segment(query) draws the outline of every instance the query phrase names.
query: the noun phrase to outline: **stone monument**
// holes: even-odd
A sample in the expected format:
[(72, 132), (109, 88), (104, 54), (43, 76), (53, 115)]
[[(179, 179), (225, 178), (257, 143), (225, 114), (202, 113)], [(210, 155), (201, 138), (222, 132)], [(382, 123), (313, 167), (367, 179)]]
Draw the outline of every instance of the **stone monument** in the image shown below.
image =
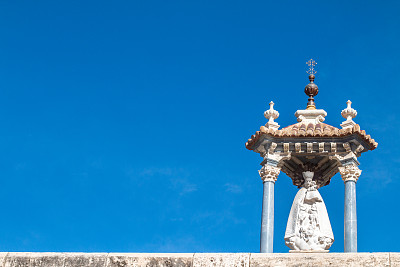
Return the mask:
[(322, 198), (317, 189), (316, 182), (312, 180), (314, 175), (313, 172), (308, 171), (303, 173), (304, 183), (302, 187), (296, 195), (291, 209), (284, 238), (287, 246), (293, 250), (290, 251), (313, 251), (326, 252), (333, 243), (334, 239), (327, 211)]
[(357, 252), (356, 183), (361, 173), (359, 167), (358, 157), (364, 152), (375, 149), (379, 144), (353, 121), (358, 113), (351, 106), (351, 100), (347, 101), (347, 107), (340, 114), (346, 119), (339, 128), (323, 123), (327, 114), (323, 109), (316, 109), (314, 98), (318, 93), (318, 87), (314, 82), (316, 72), (314, 68), (316, 62), (311, 59), (308, 63), (309, 84), (305, 88), (305, 92), (309, 98), (306, 109), (296, 111), (297, 123), (279, 130), (279, 125), (275, 120), (279, 117), (279, 113), (274, 109), (274, 103), (270, 102), (270, 108), (263, 114), (269, 121), (247, 141), (246, 148), (259, 153), (263, 159), (261, 163), (262, 167), (259, 173), (263, 182), (263, 196), (260, 252), (265, 253), (273, 253), (274, 212), (274, 185), (280, 172), (283, 172), (292, 179), (294, 185), (300, 188), (294, 199), (290, 212), (284, 239), (291, 252), (327, 252), (334, 240), (327, 210), (318, 189), (329, 184), (332, 177), (339, 172), (344, 182), (345, 192), (344, 223), (345, 252)]

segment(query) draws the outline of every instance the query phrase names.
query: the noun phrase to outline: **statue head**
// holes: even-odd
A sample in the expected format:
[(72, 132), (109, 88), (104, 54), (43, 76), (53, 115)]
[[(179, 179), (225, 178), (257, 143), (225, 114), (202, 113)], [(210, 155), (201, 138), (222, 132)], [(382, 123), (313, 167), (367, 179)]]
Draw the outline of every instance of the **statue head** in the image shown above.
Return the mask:
[(308, 171), (302, 173), (305, 181), (304, 182), (303, 186), (306, 188), (308, 188), (312, 186), (316, 182), (312, 182), (314, 181), (312, 180), (314, 175), (314, 172)]

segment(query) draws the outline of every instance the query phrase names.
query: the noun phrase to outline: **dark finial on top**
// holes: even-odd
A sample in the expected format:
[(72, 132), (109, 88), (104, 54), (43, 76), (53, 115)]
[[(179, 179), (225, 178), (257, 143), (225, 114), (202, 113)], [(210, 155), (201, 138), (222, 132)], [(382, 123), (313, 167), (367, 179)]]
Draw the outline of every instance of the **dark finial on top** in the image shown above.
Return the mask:
[(309, 66), (309, 70), (306, 72), (309, 74), (309, 78), (310, 82), (305, 88), (305, 92), (309, 97), (307, 105), (307, 109), (316, 109), (314, 99), (313, 97), (317, 95), (318, 93), (318, 87), (314, 82), (316, 72), (314, 68), (314, 67), (317, 63), (312, 59), (310, 59), (306, 64)]

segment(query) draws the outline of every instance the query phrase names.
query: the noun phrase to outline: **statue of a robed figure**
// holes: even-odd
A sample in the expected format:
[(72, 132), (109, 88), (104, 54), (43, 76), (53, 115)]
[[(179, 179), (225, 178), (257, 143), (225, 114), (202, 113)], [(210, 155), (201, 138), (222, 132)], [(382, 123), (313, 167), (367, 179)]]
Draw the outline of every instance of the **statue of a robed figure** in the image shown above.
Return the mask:
[(326, 207), (320, 193), (318, 192), (316, 182), (312, 180), (314, 175), (314, 172), (306, 171), (308, 172), (303, 172), (304, 182), (301, 188), (296, 195), (291, 208), (286, 230), (284, 239), (287, 246), (293, 251), (290, 252), (303, 251), (316, 251), (327, 252), (334, 240), (333, 234)]

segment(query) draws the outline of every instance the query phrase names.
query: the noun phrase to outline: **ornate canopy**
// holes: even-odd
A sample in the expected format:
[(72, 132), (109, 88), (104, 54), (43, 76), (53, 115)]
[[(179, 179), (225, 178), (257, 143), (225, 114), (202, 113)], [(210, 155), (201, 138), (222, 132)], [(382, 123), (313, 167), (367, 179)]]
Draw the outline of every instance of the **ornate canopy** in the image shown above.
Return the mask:
[(305, 89), (306, 94), (310, 97), (306, 110), (299, 110), (295, 113), (298, 123), (286, 127), (279, 130), (279, 125), (274, 120), (278, 118), (279, 114), (274, 108), (274, 103), (270, 102), (270, 109), (264, 112), (264, 116), (269, 120), (265, 126), (261, 126), (259, 130), (246, 142), (246, 148), (254, 151), (260, 154), (264, 159), (261, 165), (267, 164), (273, 166), (278, 167), (293, 180), (293, 184), (299, 187), (303, 184), (304, 180), (301, 172), (312, 171), (315, 173), (314, 178), (319, 188), (329, 184), (332, 177), (338, 172), (340, 167), (352, 164), (359, 165), (357, 158), (363, 153), (370, 150), (374, 150), (379, 144), (373, 139), (352, 120), (358, 114), (351, 106), (351, 101), (347, 101), (347, 108), (343, 110), (341, 114), (346, 120), (341, 125), (342, 129), (323, 123), (327, 114), (324, 110), (315, 108), (314, 96), (318, 94), (318, 87), (314, 82), (315, 77), (313, 73), (309, 75), (310, 82)]

